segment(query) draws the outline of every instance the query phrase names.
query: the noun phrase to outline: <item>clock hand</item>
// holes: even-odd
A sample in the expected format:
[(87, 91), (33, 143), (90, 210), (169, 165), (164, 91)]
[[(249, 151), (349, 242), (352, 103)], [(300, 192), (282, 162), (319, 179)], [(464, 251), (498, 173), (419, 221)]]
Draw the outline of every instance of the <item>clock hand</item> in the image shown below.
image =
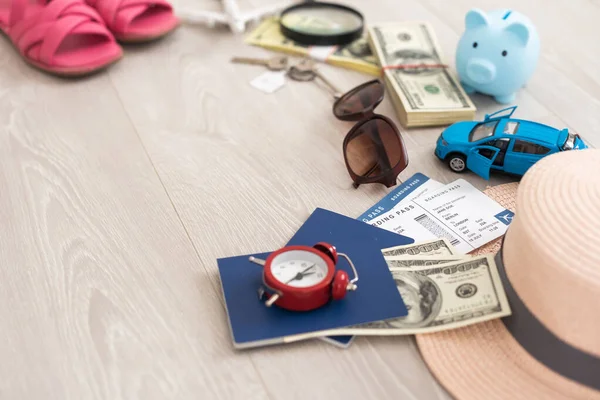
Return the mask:
[(302, 271), (301, 270), (300, 274), (304, 275), (307, 271), (314, 267), (317, 264), (312, 264), (312, 265), (308, 267)]
[(309, 275), (315, 274), (314, 270), (313, 272), (308, 272), (303, 274), (300, 279), (301, 279)]
[(302, 275), (301, 273), (297, 273), (294, 277), (284, 283), (284, 284), (288, 284), (293, 281), (297, 279), (301, 279)]
[(297, 279), (302, 279), (302, 278), (307, 271), (315, 266), (317, 264), (312, 264), (312, 265), (304, 269), (303, 271), (299, 272), (292, 278), (283, 284), (288, 284), (293, 281)]

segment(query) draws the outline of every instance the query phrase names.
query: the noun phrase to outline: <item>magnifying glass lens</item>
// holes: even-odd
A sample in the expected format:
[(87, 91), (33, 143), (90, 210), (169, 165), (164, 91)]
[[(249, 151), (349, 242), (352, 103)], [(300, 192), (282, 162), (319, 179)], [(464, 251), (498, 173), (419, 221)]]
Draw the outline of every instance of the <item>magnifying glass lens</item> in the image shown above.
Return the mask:
[(353, 31), (361, 28), (362, 24), (361, 18), (354, 13), (350, 11), (339, 8), (319, 7), (303, 7), (292, 11), (284, 15), (280, 22), (285, 26), (298, 32), (315, 35), (335, 35)]
[(359, 38), (362, 34), (364, 23), (364, 19), (361, 13), (354, 9), (343, 5), (332, 3), (317, 2), (313, 3), (302, 3), (289, 7), (280, 14), (280, 26), (282, 34), (293, 41), (306, 45), (322, 46), (337, 45), (346, 45)]

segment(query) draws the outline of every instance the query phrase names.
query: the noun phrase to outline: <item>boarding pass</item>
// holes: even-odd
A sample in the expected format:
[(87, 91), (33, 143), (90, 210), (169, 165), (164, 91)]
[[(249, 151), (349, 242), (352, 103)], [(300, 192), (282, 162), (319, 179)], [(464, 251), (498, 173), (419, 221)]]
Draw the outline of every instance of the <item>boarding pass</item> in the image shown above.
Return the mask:
[(503, 235), (506, 231), (514, 216), (513, 212), (505, 208), (463, 179), (458, 180), (446, 185), (430, 179), (418, 173), (393, 192), (397, 194), (394, 202), (394, 194), (389, 195), (358, 218), (372, 225), (410, 237), (417, 241), (446, 237), (459, 252), (466, 254)]

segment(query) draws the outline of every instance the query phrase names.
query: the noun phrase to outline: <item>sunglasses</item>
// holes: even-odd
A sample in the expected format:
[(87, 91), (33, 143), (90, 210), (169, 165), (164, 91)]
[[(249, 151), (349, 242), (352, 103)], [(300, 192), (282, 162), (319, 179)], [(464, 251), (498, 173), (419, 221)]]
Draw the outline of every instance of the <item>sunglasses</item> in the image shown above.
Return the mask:
[(360, 85), (344, 94), (336, 100), (333, 106), (333, 114), (340, 120), (357, 122), (347, 134), (343, 143), (343, 151), (346, 167), (353, 181), (354, 188), (367, 183), (380, 183), (389, 188), (397, 184), (397, 177), (408, 165), (408, 156), (405, 145), (400, 132), (394, 122), (382, 115), (376, 114), (374, 110), (384, 98), (384, 86), (382, 82), (376, 79)]

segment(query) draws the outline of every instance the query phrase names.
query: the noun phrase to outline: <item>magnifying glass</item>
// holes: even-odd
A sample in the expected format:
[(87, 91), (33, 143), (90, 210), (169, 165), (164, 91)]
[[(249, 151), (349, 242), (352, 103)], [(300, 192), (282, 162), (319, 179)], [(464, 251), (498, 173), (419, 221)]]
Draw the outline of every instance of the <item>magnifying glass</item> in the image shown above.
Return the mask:
[(340, 4), (310, 1), (305, 3), (296, 4), (282, 11), (280, 18), (280, 29), (283, 35), (295, 42), (306, 45), (322, 46), (341, 45), (346, 45), (361, 37), (364, 29), (364, 18), (362, 14), (354, 9)]

